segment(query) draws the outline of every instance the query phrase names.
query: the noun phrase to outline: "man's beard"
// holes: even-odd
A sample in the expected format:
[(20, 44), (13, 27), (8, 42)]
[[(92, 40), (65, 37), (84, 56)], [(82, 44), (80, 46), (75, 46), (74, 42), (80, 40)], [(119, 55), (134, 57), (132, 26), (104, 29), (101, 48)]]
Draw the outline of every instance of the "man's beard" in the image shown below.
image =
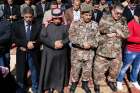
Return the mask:
[(86, 23), (92, 22), (91, 21), (91, 19), (88, 19), (83, 21)]

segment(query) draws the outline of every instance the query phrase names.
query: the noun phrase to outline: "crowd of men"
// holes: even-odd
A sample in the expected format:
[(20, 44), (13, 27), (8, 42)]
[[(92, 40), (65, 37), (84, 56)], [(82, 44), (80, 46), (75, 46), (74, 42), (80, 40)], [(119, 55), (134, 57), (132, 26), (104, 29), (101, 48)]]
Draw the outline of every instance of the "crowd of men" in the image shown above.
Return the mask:
[[(106, 81), (111, 90), (115, 92), (123, 90), (123, 81), (127, 71), (130, 67), (129, 73), (131, 83), (136, 89), (140, 90), (140, 84), (139, 86), (140, 78), (139, 74), (140, 66), (140, 0), (127, 0), (122, 3), (116, 3), (111, 0), (85, 0), (82, 2), (79, 0), (72, 0), (72, 5), (68, 3), (63, 3), (63, 0), (58, 0), (50, 2), (46, 0), (41, 0), (34, 5), (32, 0), (25, 0), (25, 3), (19, 6), (14, 3), (14, 0), (6, 0), (6, 3), (0, 5), (0, 84), (0, 91), (5, 91), (2, 93), (27, 93), (29, 87), (27, 79), (28, 74), (31, 74), (32, 92), (35, 93), (51, 93), (55, 90), (59, 93), (74, 93), (80, 80), (81, 80), (82, 84), (82, 89), (87, 93), (92, 93), (88, 85), (89, 81), (93, 81), (95, 93), (101, 93), (101, 85), (102, 81)], [(11, 74), (10, 69), (10, 50), (16, 47), (16, 73), (15, 77)]]

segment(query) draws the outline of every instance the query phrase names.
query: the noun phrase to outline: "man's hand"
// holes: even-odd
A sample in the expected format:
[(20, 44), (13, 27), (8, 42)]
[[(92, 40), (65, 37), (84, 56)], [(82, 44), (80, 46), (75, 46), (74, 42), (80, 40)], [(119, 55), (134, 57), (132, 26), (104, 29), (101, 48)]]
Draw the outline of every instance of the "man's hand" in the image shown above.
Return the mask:
[(92, 46), (88, 43), (86, 42), (83, 44), (85, 50), (86, 49), (90, 49), (91, 47)]
[(29, 49), (33, 49), (34, 47), (34, 43), (36, 42), (32, 41), (29, 41), (27, 45), (28, 50)]
[(12, 19), (13, 17), (14, 16), (9, 16), (9, 19)]
[(107, 34), (108, 37), (115, 37), (116, 35), (116, 33), (110, 33), (112, 34)]
[(59, 41), (55, 41), (55, 49), (59, 49), (63, 47), (63, 45), (62, 40), (57, 40)]
[(14, 19), (17, 19), (16, 15), (15, 15), (11, 17)]
[(26, 48), (22, 47), (20, 47), (20, 50), (24, 52), (28, 51), (27, 50)]
[(122, 33), (123, 32), (117, 29), (116, 31), (119, 36), (123, 38), (125, 38), (124, 34)]

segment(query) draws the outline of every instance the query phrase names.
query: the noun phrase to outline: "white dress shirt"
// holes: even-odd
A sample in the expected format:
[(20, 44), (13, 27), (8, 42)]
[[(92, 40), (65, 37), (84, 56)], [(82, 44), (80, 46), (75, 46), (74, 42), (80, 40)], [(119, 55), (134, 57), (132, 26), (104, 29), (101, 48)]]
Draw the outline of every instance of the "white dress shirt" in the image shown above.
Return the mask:
[(42, 4), (43, 14), (45, 11), (45, 4), (42, 3), (41, 6)]
[(80, 20), (80, 10), (77, 11), (73, 10), (73, 14), (74, 18), (73, 16), (73, 21), (76, 21)]
[[(25, 20), (24, 22), (25, 28), (25, 29), (27, 33), (28, 25), (28, 24)], [(30, 24), (30, 32), (32, 28), (32, 27)]]

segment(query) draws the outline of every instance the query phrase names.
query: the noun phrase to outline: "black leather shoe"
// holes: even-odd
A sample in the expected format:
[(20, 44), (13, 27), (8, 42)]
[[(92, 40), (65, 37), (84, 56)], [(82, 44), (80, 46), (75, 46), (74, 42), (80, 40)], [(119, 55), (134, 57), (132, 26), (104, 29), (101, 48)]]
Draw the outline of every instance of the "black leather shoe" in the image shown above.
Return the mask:
[(91, 91), (89, 87), (88, 86), (88, 81), (82, 81), (82, 88), (85, 92), (86, 93), (91, 93)]
[(116, 92), (117, 91), (117, 87), (115, 82), (110, 82), (109, 80), (108, 84), (109, 86), (112, 90), (112, 91)]
[(75, 93), (75, 92), (78, 82), (72, 82), (72, 84), (70, 88), (70, 93)]
[(98, 85), (94, 85), (94, 89), (95, 93), (100, 93), (100, 86)]

